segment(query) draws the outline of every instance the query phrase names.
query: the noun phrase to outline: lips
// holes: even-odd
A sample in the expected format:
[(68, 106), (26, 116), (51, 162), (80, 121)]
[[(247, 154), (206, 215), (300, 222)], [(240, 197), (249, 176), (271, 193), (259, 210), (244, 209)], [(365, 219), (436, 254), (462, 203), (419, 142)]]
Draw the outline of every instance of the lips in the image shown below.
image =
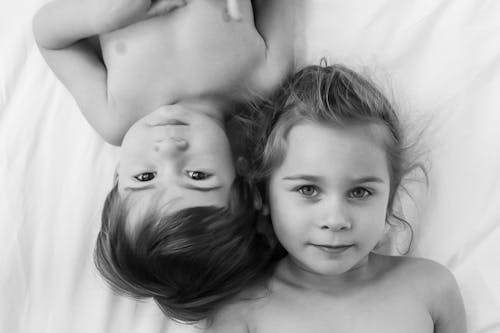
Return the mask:
[(353, 246), (353, 244), (345, 245), (334, 245), (316, 244), (311, 244), (311, 245), (320, 250), (327, 253), (331, 253), (338, 254), (342, 253), (347, 250)]
[(175, 119), (169, 119), (167, 120), (162, 120), (152, 121), (148, 122), (148, 125), (152, 127), (159, 126), (173, 125), (174, 126), (188, 126), (188, 124), (182, 121)]

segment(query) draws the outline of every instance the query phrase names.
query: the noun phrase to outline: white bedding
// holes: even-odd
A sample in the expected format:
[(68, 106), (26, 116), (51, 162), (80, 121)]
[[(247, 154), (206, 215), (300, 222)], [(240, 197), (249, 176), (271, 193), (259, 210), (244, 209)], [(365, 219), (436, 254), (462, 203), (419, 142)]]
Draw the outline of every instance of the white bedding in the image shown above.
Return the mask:
[[(411, 254), (431, 258), (449, 267), (456, 276), (465, 300), (469, 332), (475, 333), (500, 332), (500, 128), (500, 41), (500, 2), (465, 0), (303, 0), (297, 15), (301, 25), (296, 44), (298, 64), (317, 63), (325, 55), (331, 63), (339, 61), (359, 69), (369, 68), (373, 77), (391, 90), (403, 113), (416, 123), (430, 123), (424, 137), (429, 147), (432, 165), (429, 190), (415, 215), (416, 240)], [(0, 332), (45, 333), (90, 332), (94, 333), (169, 332), (189, 332), (190, 328), (167, 321), (154, 304), (114, 296), (98, 276), (92, 262), (92, 250), (98, 229), (101, 205), (110, 187), (118, 150), (106, 144), (96, 135), (80, 114), (72, 98), (47, 67), (34, 44), (31, 32), (31, 16), (46, 0), (2, 1), (0, 7)]]

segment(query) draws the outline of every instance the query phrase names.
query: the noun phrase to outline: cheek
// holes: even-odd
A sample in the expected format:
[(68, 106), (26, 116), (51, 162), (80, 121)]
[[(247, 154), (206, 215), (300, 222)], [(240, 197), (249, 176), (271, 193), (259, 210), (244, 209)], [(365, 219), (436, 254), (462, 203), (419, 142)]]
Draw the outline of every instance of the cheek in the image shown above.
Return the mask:
[(372, 238), (376, 241), (378, 241), (378, 238), (381, 238), (384, 231), (385, 225), (386, 210), (382, 207), (374, 207), (374, 208), (363, 212), (362, 216), (358, 216), (360, 223), (358, 225), (359, 228), (363, 230), (364, 237), (368, 238)]
[(269, 202), (272, 222), (275, 233), (282, 244), (286, 246), (286, 244), (298, 238), (302, 235), (304, 235), (307, 228), (307, 222), (304, 216), (304, 210), (299, 208), (287, 193), (282, 193), (270, 190), (269, 197)]
[(232, 152), (230, 144), (225, 135), (221, 134), (211, 138), (199, 138), (201, 148), (199, 149), (203, 152), (212, 152), (218, 160), (222, 161), (226, 164), (233, 161), (232, 156)]
[(206, 141), (216, 145), (220, 146), (224, 145), (225, 146), (229, 144), (229, 140), (227, 135), (225, 131), (221, 128), (215, 125), (211, 125), (201, 129), (200, 131), (203, 132), (203, 137)]
[(297, 222), (297, 218), (294, 219), (291, 214), (280, 214), (278, 217), (277, 214), (272, 214), (272, 223), (275, 234), (281, 244), (289, 251), (296, 246), (297, 243), (301, 243), (304, 233), (305, 235), (303, 224)]
[(228, 146), (227, 150), (223, 150), (219, 151), (216, 157), (217, 162), (219, 166), (219, 171), (220, 169), (227, 179), (234, 180), (234, 179), (236, 175), (236, 166), (234, 161), (229, 147)]

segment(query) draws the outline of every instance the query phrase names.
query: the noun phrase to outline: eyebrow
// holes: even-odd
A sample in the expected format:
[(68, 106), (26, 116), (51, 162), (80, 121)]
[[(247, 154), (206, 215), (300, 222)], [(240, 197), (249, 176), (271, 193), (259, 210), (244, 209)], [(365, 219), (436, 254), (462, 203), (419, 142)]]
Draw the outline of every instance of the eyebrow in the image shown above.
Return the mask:
[(126, 187), (125, 186), (124, 191), (133, 191), (133, 192), (146, 190), (151, 189), (153, 189), (155, 187), (152, 183), (151, 185), (149, 185), (138, 187)]
[[(323, 177), (313, 175), (309, 175), (299, 174), (297, 175), (288, 176), (281, 178), (284, 180), (303, 180), (313, 182), (317, 182), (323, 179)], [(378, 177), (374, 176), (365, 176), (367, 177), (354, 178), (350, 180), (351, 182), (356, 183), (367, 183), (371, 182), (378, 183), (385, 183), (384, 180)]]
[[(184, 184), (181, 186), (187, 189), (194, 190), (202, 192), (208, 192), (216, 190), (222, 188), (222, 186), (205, 187), (201, 187), (190, 184)], [(125, 186), (124, 191), (128, 191), (135, 192), (142, 191), (155, 188), (155, 185), (152, 184), (150, 185), (138, 187), (126, 187)]]
[(363, 177), (355, 179), (353, 179), (354, 182), (361, 183), (366, 183), (370, 182), (379, 183), (384, 183), (386, 182), (382, 179), (378, 177), (374, 176), (366, 176), (368, 177)]
[(304, 180), (314, 182), (319, 181), (322, 177), (317, 176), (309, 175), (298, 174), (298, 175), (287, 176), (282, 178), (284, 180)]
[(216, 190), (222, 188), (222, 186), (217, 185), (219, 186), (205, 187), (201, 187), (191, 184), (188, 183), (181, 185), (185, 188), (198, 191), (204, 192), (208, 192)]

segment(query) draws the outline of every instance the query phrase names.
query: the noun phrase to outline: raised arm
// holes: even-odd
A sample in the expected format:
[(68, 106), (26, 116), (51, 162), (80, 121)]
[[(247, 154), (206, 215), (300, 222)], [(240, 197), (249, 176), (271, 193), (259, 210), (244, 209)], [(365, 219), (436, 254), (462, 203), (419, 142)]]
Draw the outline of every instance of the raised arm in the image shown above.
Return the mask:
[(112, 100), (108, 99), (106, 69), (102, 61), (99, 49), (91, 41), (91, 37), (124, 27), (138, 21), (167, 12), (183, 4), (185, 0), (160, 0), (154, 1), (152, 6), (151, 0), (57, 0), (47, 4), (38, 11), (33, 20), (33, 30), (35, 39), (44, 58), (59, 79), (72, 94), (85, 117), (98, 133), (109, 143), (119, 145), (128, 125), (120, 120), (116, 113), (112, 111)]

